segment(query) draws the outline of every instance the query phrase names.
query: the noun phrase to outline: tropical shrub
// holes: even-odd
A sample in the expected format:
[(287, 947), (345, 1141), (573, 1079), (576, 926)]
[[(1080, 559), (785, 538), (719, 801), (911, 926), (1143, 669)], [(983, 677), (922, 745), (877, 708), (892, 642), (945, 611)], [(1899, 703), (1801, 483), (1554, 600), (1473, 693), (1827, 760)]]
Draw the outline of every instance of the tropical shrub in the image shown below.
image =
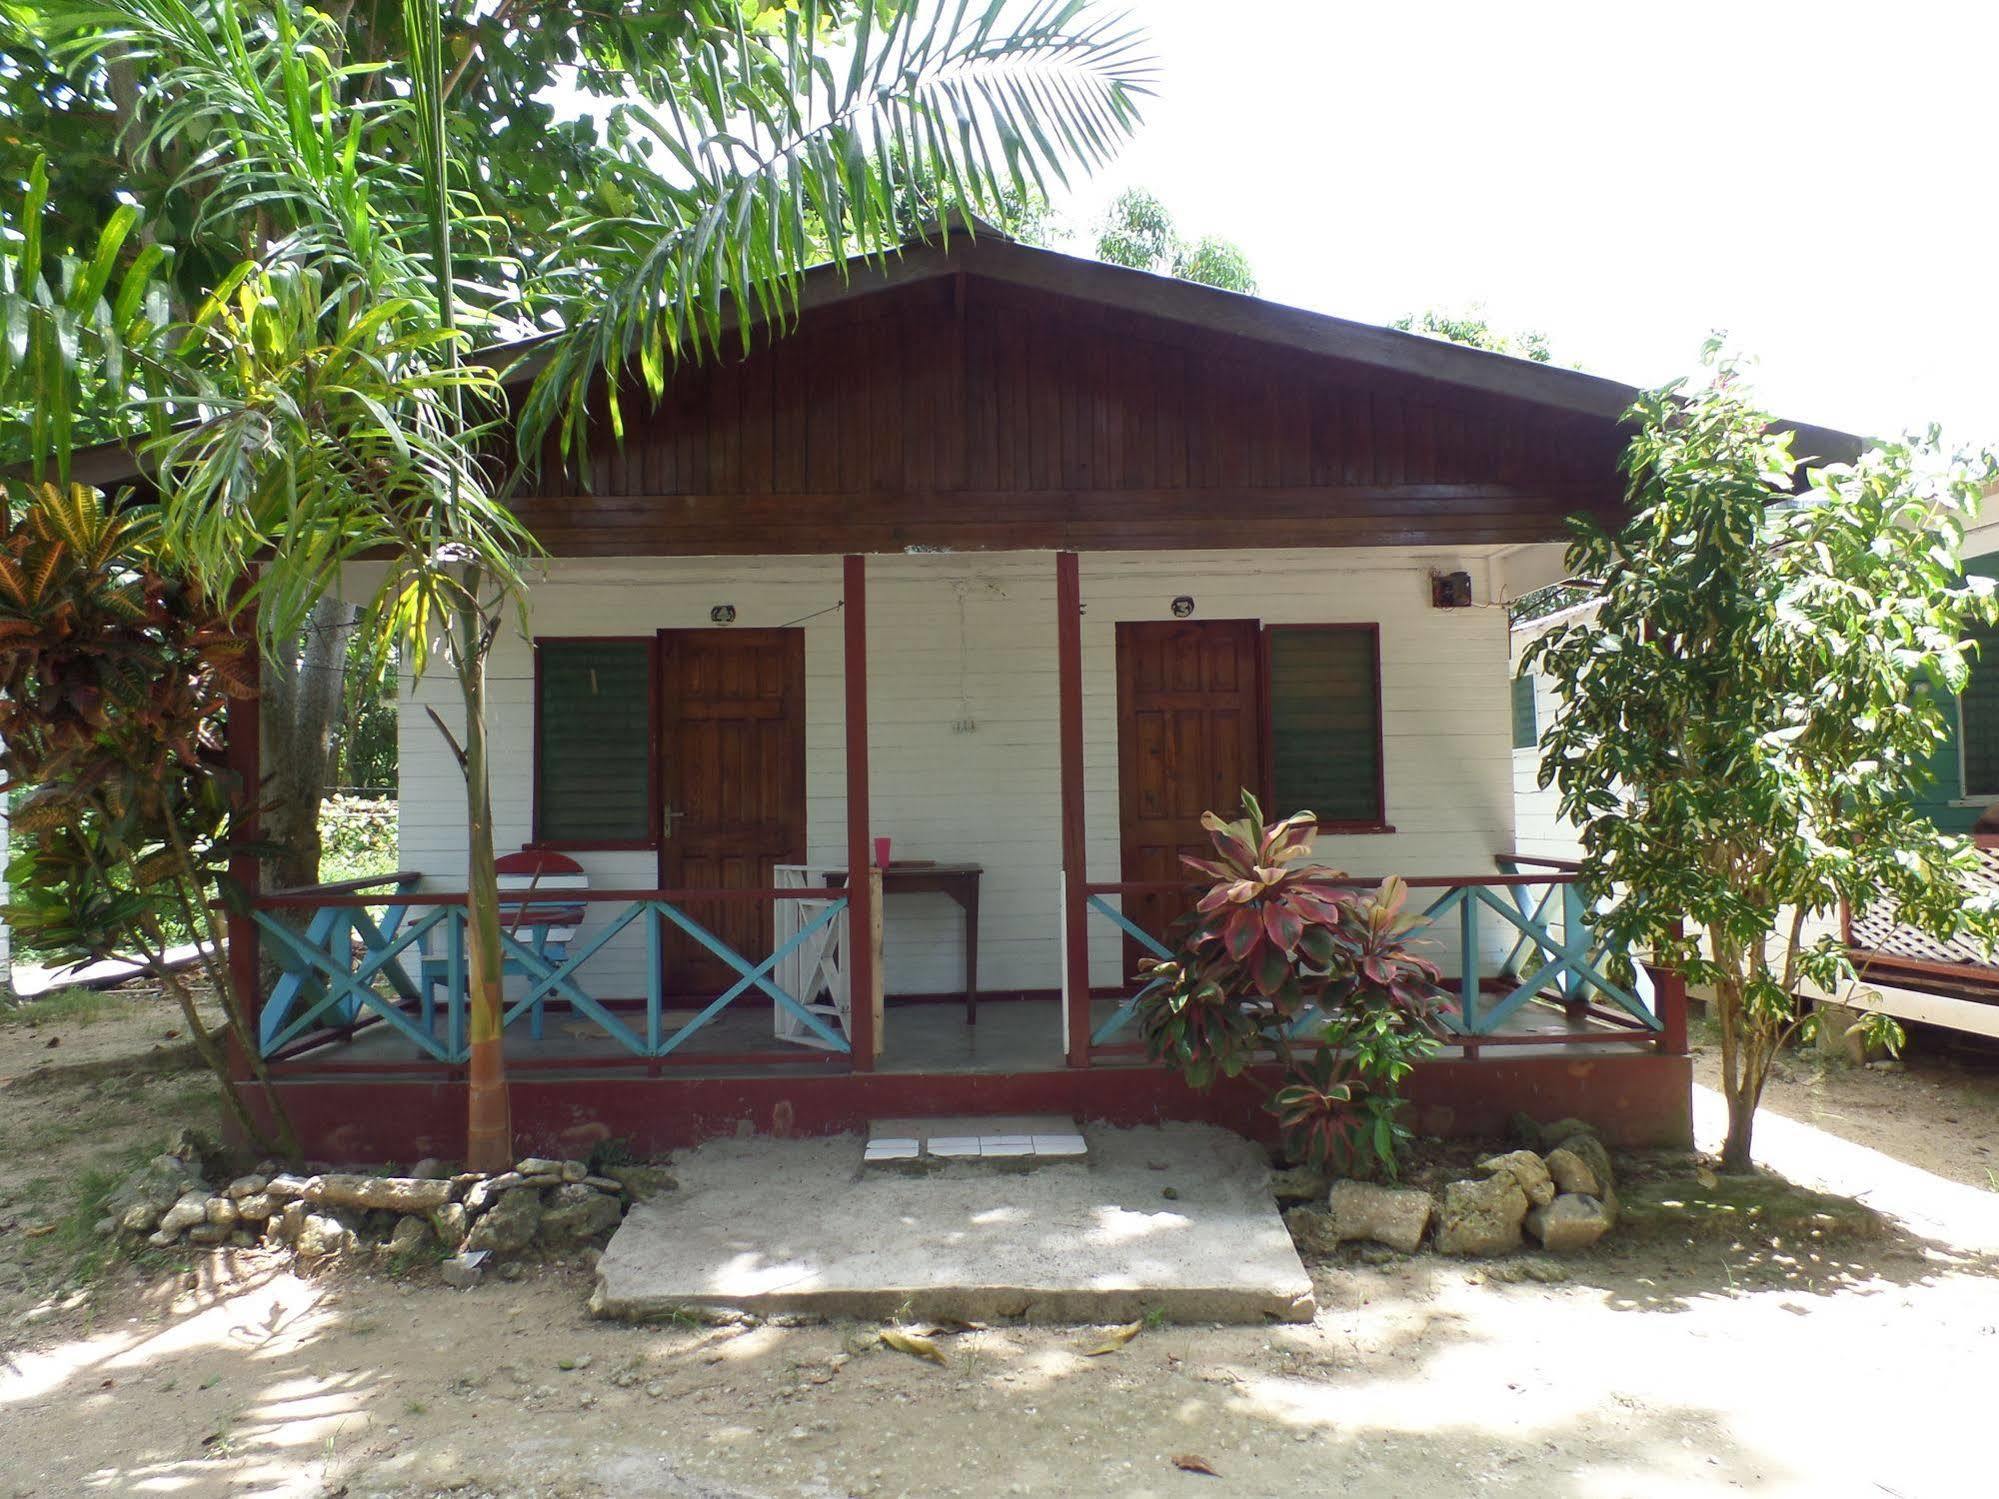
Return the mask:
[(1177, 929), (1175, 957), (1143, 963), (1143, 976), (1156, 982), (1140, 1001), (1141, 1025), (1150, 1053), (1199, 1089), (1223, 1077), (1246, 1077), (1262, 1086), (1255, 1063), (1274, 1063), (1280, 1079), (1266, 1101), (1294, 1158), (1358, 1175), (1393, 1175), (1410, 1133), (1400, 1120), (1400, 1086), (1415, 1063), (1437, 1048), (1443, 997), (1437, 967), (1410, 951), (1408, 938), (1423, 920), (1406, 912), (1406, 887), (1392, 877), (1371, 890), (1309, 860), (1318, 819), (1307, 811), (1267, 824), (1256, 798), (1245, 793), (1243, 818), (1228, 823), (1211, 811), (1202, 817), (1217, 857), (1184, 861), (1212, 882)]
[[(112, 510), (89, 488), (42, 485), (18, 512), (0, 489), (0, 793), (23, 789), (13, 811), (13, 832), (32, 852), (18, 862), (6, 918), (36, 945), (137, 960), (180, 1006), (192, 1037), (223, 1085), (225, 1097), (250, 1140), (266, 1138), (235, 1085), (221, 1035), (210, 1035), (185, 977), (166, 960), (167, 947), (187, 933), (200, 934), (200, 965), (217, 993), (230, 994), (216, 901), (223, 895), (239, 821), (254, 793), (224, 763), (222, 732), (231, 705), (255, 701), (255, 649), (197, 586), (169, 570), (158, 551), (157, 517), (143, 509)], [(225, 1006), (241, 1054), (255, 1062), (256, 1046), (240, 997)], [(290, 1142), (273, 1100), (281, 1149)]]
[(1598, 607), (1548, 631), (1521, 662), (1556, 682), (1566, 701), (1544, 740), (1540, 785), (1555, 787), (1584, 848), (1579, 877), (1613, 951), (1641, 951), (1712, 995), (1729, 1123), (1721, 1160), (1731, 1173), (1751, 1170), (1754, 1119), (1764, 1085), (1781, 1047), (1818, 1023), (1798, 992), (1847, 997), (1857, 975), (1832, 919), (1840, 910), (1891, 901), (1901, 920), (1935, 936), (1993, 942), (1999, 928), (1969, 840), (1940, 833), (1923, 808), (1934, 795), (1933, 762), (1951, 740), (1950, 699), (1967, 685), (1976, 626), (1999, 621), (1992, 581), (1964, 575), (1959, 559), (1967, 525), (1998, 473), (1991, 455), (1947, 452), (1936, 435), (1877, 445), (1853, 463), (1815, 466), (1800, 487), (1792, 440), (1746, 393), (1737, 363), (1709, 344), (1710, 380), (1694, 388), (1678, 382), (1640, 397), (1627, 415), (1635, 434), (1624, 456), (1628, 519), (1614, 532), (1580, 517), (1566, 559), (1570, 576), (1596, 582)]

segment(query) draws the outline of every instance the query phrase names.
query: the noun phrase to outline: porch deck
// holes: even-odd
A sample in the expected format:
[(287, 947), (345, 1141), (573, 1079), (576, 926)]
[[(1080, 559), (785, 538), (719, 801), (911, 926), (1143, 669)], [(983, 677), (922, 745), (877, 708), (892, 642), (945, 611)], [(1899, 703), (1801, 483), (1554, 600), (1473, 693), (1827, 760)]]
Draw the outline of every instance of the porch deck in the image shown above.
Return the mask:
[[(846, 1056), (803, 1049), (788, 1054), (772, 1053), (769, 1008), (724, 1010), (688, 1040), (669, 1067), (613, 1048), (597, 1023), (580, 1014), (551, 1009), (539, 1040), (517, 1025), (505, 1034), (505, 1058), (511, 1072), (534, 1072), (551, 1080), (601, 1075), (766, 1078), (806, 1075), (848, 1075), (852, 1065)], [(1046, 996), (980, 994), (978, 1024), (967, 1026), (961, 1001), (889, 1002), (876, 1073), (891, 1075), (1009, 1075), (1060, 1069), (1065, 1065), (1060, 1001)], [(1488, 1046), (1504, 1046), (1508, 1056), (1526, 1058), (1568, 1055), (1581, 1035), (1608, 1051), (1650, 1053), (1657, 1048), (1652, 1033), (1619, 1026), (1594, 1012), (1570, 1016), (1559, 1003), (1539, 1002), (1515, 1010), (1492, 1035), (1456, 1039), (1439, 1053), (1441, 1060), (1474, 1059)], [(347, 1034), (333, 1034), (278, 1064), (286, 1078), (389, 1079), (419, 1071), (435, 1076), (454, 1077), (456, 1069), (411, 1061), (409, 1039), (401, 1032), (379, 1021)], [(1115, 996), (1092, 999), (1092, 1030), (1112, 1022), (1122, 1001)], [(1096, 1066), (1151, 1066), (1135, 1047), (1095, 1059)], [(664, 1024), (677, 1025), (695, 1017), (701, 1007), (691, 1001), (663, 1012)], [(432, 1034), (443, 1040), (441, 1019)]]

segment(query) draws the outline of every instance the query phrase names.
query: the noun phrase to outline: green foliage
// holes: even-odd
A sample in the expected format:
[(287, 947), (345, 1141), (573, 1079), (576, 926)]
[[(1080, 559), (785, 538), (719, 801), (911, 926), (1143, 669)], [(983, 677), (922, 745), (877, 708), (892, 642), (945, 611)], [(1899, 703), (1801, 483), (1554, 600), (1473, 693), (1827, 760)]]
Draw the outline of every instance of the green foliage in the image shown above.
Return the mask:
[[(164, 949), (183, 932), (206, 942), (200, 961), (215, 992), (228, 992), (221, 934), (211, 906), (224, 884), (238, 817), (252, 793), (225, 764), (221, 738), (225, 712), (254, 699), (254, 650), (196, 583), (172, 571), (162, 553), (156, 515), (140, 508), (108, 509), (94, 490), (43, 485), (15, 515), (10, 497), (0, 497), (0, 792), (30, 788), (15, 804), (11, 829), (31, 850), (10, 869), (12, 888), (6, 919), (38, 946), (139, 959), (174, 998), (248, 1139), (265, 1137), (236, 1089), (230, 1060), (209, 1036), (187, 984), (164, 961)], [(255, 1057), (245, 1006), (230, 1006), (236, 1044)]]
[(66, 484), (73, 447), (127, 431), (127, 404), (158, 393), (163, 384), (156, 345), (171, 316), (164, 275), (171, 255), (158, 241), (140, 239), (141, 209), (124, 201), (110, 208), (85, 251), (72, 252), (50, 243), (48, 159), (39, 153), (28, 164), (24, 199), (10, 208), (0, 250), (0, 462), (24, 464), (38, 477), (50, 470)]
[(1204, 284), (1248, 295), (1256, 295), (1257, 283), (1247, 255), (1229, 239), (1208, 235), (1191, 245), (1180, 239), (1169, 211), (1155, 195), (1142, 188), (1128, 188), (1113, 201), (1100, 228), (1096, 244), (1096, 257), (1106, 262)]
[(1178, 936), (1175, 958), (1144, 963), (1145, 976), (1158, 984), (1140, 1002), (1140, 1021), (1150, 1052), (1199, 1089), (1222, 1077), (1255, 1076), (1250, 1067), (1266, 1056), (1280, 1065), (1284, 1079), (1268, 1100), (1293, 1154), (1315, 1166), (1329, 1164), (1358, 1175), (1393, 1174), (1409, 1133), (1399, 1122), (1400, 1085), (1416, 1062), (1436, 1049), (1441, 991), (1436, 968), (1408, 951), (1407, 938), (1421, 920), (1404, 912), (1405, 888), (1392, 878), (1371, 892), (1308, 860), (1317, 817), (1306, 811), (1267, 825), (1255, 799), (1246, 794), (1244, 818), (1227, 823), (1212, 812), (1203, 816), (1217, 858), (1184, 862), (1213, 881)]
[(397, 806), (394, 800), (335, 795), (322, 802), (319, 826), (321, 841), (321, 881), (331, 883), (388, 874), (397, 870)]
[(1552, 357), (1545, 333), (1529, 330), (1512, 333), (1496, 328), (1485, 319), (1482, 307), (1475, 305), (1462, 313), (1429, 308), (1419, 314), (1404, 316), (1388, 325), (1398, 330), (1414, 332), (1477, 348), (1543, 363), (1550, 362)]
[(1526, 653), (1522, 669), (1543, 671), (1568, 699), (1545, 738), (1541, 784), (1555, 786), (1585, 848), (1581, 877), (1612, 950), (1645, 950), (1715, 995), (1731, 1114), (1728, 1164), (1747, 1168), (1753, 1114), (1772, 1055), (1798, 1026), (1794, 994), (1802, 983), (1835, 995), (1856, 976), (1837, 936), (1806, 934), (1841, 908), (1892, 901), (1904, 920), (1942, 937), (1966, 931), (1988, 941), (1999, 931), (1968, 840), (1942, 835), (1917, 809), (1950, 726), (1946, 702), (1967, 680), (1970, 624), (1999, 618), (1991, 580), (1962, 575), (1959, 549), (1993, 462), (1940, 451), (1936, 436), (1874, 447), (1855, 464), (1817, 467), (1797, 495), (1791, 442), (1743, 392), (1736, 365), (1709, 346), (1713, 380), (1695, 390), (1678, 383), (1642, 397), (1629, 414), (1637, 430), (1624, 458), (1631, 518), (1615, 535), (1581, 519), (1567, 560), (1573, 574), (1601, 581), (1599, 609), (1553, 629)]

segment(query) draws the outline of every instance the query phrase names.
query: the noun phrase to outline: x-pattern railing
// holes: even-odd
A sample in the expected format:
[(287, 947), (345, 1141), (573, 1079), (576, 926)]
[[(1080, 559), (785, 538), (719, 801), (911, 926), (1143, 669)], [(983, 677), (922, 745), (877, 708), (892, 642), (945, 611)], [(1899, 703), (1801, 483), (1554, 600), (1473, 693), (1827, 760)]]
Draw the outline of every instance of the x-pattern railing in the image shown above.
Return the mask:
[[(1459, 943), (1455, 1011), (1445, 1016), (1454, 1032), (1472, 1039), (1495, 1035), (1524, 1005), (1541, 998), (1578, 1006), (1605, 1002), (1645, 1032), (1659, 1032), (1661, 1025), (1650, 975), (1642, 964), (1633, 964), (1634, 981), (1626, 986), (1608, 973), (1614, 948), (1595, 933), (1584, 896), (1571, 871), (1531, 873), (1523, 866), (1538, 862), (1502, 855), (1499, 876), (1409, 879), (1412, 889), (1437, 891), (1422, 913), (1433, 921), (1455, 916)], [(1105, 898), (1111, 894), (1144, 893), (1168, 886), (1090, 886), (1085, 910), (1116, 927), (1149, 954), (1171, 958), (1169, 947)], [(1498, 972), (1516, 982), (1505, 993), (1488, 1004), (1484, 984), (1484, 920), (1496, 918), (1511, 931), (1512, 945)], [(1132, 1023), (1141, 1002), (1164, 982), (1151, 978), (1127, 996), (1092, 1033), (1092, 1045), (1107, 1045)], [(1310, 1015), (1300, 1022), (1301, 1031), (1315, 1022)]]
[[(534, 905), (513, 892), (502, 892), (502, 945), (508, 972), (522, 977), (525, 987), (505, 1006), (503, 1025), (534, 1015), (551, 999), (561, 999), (637, 1059), (670, 1056), (752, 989), (768, 997), (829, 1052), (849, 1053), (848, 1039), (774, 978), (784, 960), (847, 912), (848, 899), (821, 891), (708, 891), (594, 892), (563, 890), (561, 904), (619, 905), (614, 915), (573, 952), (553, 952), (520, 932), (534, 923)], [(465, 991), (467, 913), (463, 896), (407, 894), (413, 876), (402, 876), (379, 921), (357, 893), (296, 892), (263, 899), (252, 914), (285, 970), (261, 1009), (260, 1050), (268, 1057), (315, 1031), (351, 1027), (371, 1018), (391, 1026), (428, 1057), (448, 1065), (466, 1062)], [(752, 963), (685, 909), (686, 905), (749, 898), (799, 898), (809, 893), (821, 909), (766, 957)], [(583, 985), (584, 967), (636, 920), (645, 923), (648, 980), (642, 1035)], [(664, 947), (668, 930), (678, 930), (737, 974), (735, 982), (669, 1034), (665, 1034)], [(302, 932), (278, 919), (277, 910), (312, 906), (322, 900)], [(441, 1033), (433, 990), (440, 983), (446, 993)], [(405, 959), (416, 954), (422, 981), (412, 980)]]

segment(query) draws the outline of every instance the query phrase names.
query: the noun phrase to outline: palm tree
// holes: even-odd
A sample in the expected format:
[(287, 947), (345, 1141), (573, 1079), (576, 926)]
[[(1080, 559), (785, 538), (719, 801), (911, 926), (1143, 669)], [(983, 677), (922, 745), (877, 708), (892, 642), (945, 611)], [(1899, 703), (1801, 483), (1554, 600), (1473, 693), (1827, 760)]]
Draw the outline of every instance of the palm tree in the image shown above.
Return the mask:
[[(683, 0), (654, 7), (664, 52), (640, 72), (604, 129), (634, 143), (620, 211), (576, 220), (536, 274), (509, 258), (503, 227), (477, 215), (468, 186), (479, 122), (453, 120), (436, 0), (404, 0), (409, 60), (390, 82), (342, 64), (317, 14), (230, 0), (76, 0), (74, 45), (138, 66), (141, 143), (209, 140), (187, 170), (202, 177), (204, 212), (240, 222), (249, 250), (178, 333), (179, 387), (155, 405), (181, 422), (152, 444), (166, 531), (206, 582), (252, 577), (264, 639), (289, 642), (348, 561), (387, 559), (361, 627), (382, 650), (400, 649), (415, 673), (442, 659), (460, 685), (468, 828), (469, 1164), (494, 1170), (512, 1155), (501, 1047), (501, 944), (486, 734), (485, 671), (493, 640), (524, 598), (523, 567), (537, 547), (508, 511), (491, 461), (499, 377), (468, 352), (535, 317), (560, 323), (524, 412), (521, 453), (554, 428), (565, 454), (581, 449), (591, 395), (604, 391), (619, 432), (619, 388), (633, 373), (656, 396), (675, 362), (714, 352), (733, 323), (747, 342), (757, 318), (780, 328), (796, 307), (801, 273), (817, 259), (888, 255), (901, 235), (896, 206), (919, 162), (972, 211), (1102, 160), (1132, 129), (1152, 72), (1134, 29), (1079, 0), (967, 0), (844, 8), (802, 0), (748, 22), (738, 0)], [(468, 240), (481, 275), (462, 274)]]

